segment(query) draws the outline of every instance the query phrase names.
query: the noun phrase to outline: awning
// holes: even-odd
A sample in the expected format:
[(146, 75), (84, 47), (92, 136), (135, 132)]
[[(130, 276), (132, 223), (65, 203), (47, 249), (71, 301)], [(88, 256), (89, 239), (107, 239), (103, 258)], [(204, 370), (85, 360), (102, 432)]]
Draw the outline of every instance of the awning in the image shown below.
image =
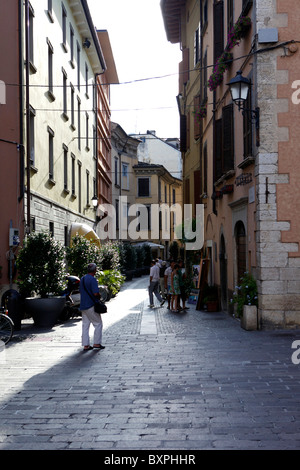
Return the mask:
[(74, 223), (71, 227), (71, 245), (72, 243), (72, 239), (74, 236), (79, 235), (83, 236), (96, 244), (100, 247), (100, 240), (96, 233), (95, 232), (90, 226), (86, 224)]
[(142, 243), (137, 243), (132, 246), (141, 246), (145, 245), (145, 244), (150, 246), (150, 247), (154, 249), (158, 248), (163, 249), (165, 248), (165, 246), (151, 242), (140, 242)]

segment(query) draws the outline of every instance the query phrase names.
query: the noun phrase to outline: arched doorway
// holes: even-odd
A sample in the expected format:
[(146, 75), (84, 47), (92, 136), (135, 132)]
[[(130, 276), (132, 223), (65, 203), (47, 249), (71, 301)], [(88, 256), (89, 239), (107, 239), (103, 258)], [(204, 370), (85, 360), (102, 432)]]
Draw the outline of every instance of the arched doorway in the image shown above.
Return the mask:
[(236, 251), (237, 259), (237, 278), (239, 284), (240, 280), (240, 279), (244, 274), (247, 268), (246, 259), (246, 234), (245, 227), (243, 223), (244, 222), (238, 221), (240, 222), (237, 222), (235, 231), (236, 237)]
[(219, 255), (220, 265), (220, 273), (221, 293), (221, 309), (227, 311), (227, 260), (225, 242), (224, 236), (222, 233), (220, 241), (220, 251)]

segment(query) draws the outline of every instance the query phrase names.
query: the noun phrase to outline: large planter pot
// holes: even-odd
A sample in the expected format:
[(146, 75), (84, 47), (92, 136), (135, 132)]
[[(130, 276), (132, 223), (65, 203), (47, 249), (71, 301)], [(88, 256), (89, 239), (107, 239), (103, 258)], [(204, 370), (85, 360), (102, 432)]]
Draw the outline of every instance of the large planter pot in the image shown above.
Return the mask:
[(35, 325), (37, 326), (46, 328), (53, 327), (56, 323), (65, 305), (66, 299), (65, 297), (55, 297), (43, 298), (34, 297), (30, 298), (25, 298), (25, 306), (26, 312), (30, 314), (33, 318)]
[(246, 330), (250, 331), (253, 330), (257, 330), (257, 308), (255, 305), (251, 306), (247, 305), (243, 305), (243, 315), (241, 319), (241, 327)]
[(218, 300), (214, 301), (207, 301), (206, 304), (207, 308), (207, 312), (217, 312), (218, 310)]

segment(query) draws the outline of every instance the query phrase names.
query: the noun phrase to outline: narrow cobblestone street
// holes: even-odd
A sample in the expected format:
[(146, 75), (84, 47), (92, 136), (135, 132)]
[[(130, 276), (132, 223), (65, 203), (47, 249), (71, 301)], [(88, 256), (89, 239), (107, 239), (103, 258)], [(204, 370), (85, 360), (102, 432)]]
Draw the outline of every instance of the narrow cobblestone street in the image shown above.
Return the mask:
[(184, 313), (174, 314), (165, 307), (148, 308), (147, 276), (125, 284), (117, 297), (108, 303), (108, 312), (104, 317), (104, 351), (81, 352), (81, 319), (75, 319), (49, 330), (36, 330), (29, 321), (1, 353), (0, 450), (18, 450), (102, 449), (111, 451), (134, 450), (271, 449), (299, 449), (300, 443), (300, 366), (292, 363), (292, 343), (300, 338), (300, 332), (283, 330), (247, 332), (241, 328), (238, 321), (221, 312), (209, 313), (196, 311), (193, 305)]

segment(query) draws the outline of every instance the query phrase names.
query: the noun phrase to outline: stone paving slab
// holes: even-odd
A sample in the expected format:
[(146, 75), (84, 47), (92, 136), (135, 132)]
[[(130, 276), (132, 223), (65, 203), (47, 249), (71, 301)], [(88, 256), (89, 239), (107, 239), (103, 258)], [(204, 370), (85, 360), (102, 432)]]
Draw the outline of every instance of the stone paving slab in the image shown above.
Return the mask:
[(50, 330), (37, 330), (28, 322), (9, 344), (0, 358), (0, 449), (5, 450), (124, 450), (176, 450), (251, 449), (299, 449), (300, 442), (300, 366), (292, 363), (292, 342), (300, 338), (300, 331), (261, 331), (247, 332), (241, 328), (239, 322), (222, 312), (210, 313), (196, 311), (194, 306), (184, 313), (174, 314), (165, 307), (148, 308), (147, 283), (146, 277), (125, 284), (118, 296), (107, 304), (109, 313), (103, 316), (105, 350), (83, 353), (80, 343), (81, 335), (81, 320), (75, 319)]

